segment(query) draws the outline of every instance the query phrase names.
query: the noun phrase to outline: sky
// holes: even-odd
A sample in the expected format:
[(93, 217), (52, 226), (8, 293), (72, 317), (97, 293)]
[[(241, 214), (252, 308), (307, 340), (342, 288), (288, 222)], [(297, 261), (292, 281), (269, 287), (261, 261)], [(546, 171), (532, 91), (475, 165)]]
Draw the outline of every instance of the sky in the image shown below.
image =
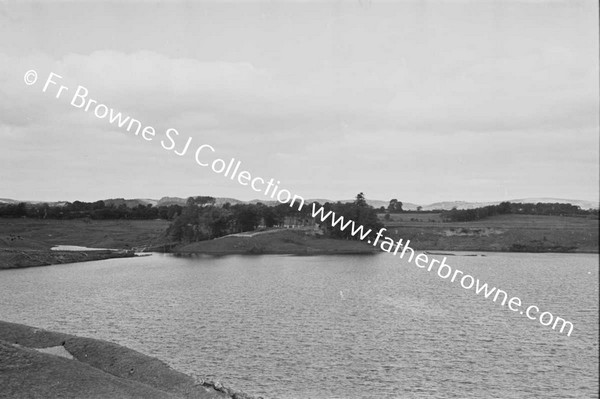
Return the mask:
[[(0, 198), (49, 201), (208, 195), (246, 200), (266, 197), (195, 162), (194, 151), (204, 143), (216, 150), (201, 152), (204, 160), (236, 158), (252, 176), (279, 181), (281, 187), (305, 198), (348, 199), (363, 191), (367, 198), (427, 204), (439, 201), (495, 201), (533, 197), (599, 200), (599, 75), (598, 2), (593, 0), (537, 1), (401, 1), (351, 0), (330, 2), (291, 1), (271, 2), (84, 1), (0, 2)], [(86, 88), (90, 99), (152, 127), (156, 133), (149, 141), (94, 114), (94, 104), (86, 111), (71, 104), (79, 85)], [(176, 151), (191, 137), (189, 151), (181, 157), (163, 147), (168, 129), (177, 129)], [(25, 84), (25, 73), (35, 70), (38, 78), (32, 85)], [(42, 91), (50, 73), (59, 75), (52, 84)], [(61, 84), (66, 87), (56, 99)]]

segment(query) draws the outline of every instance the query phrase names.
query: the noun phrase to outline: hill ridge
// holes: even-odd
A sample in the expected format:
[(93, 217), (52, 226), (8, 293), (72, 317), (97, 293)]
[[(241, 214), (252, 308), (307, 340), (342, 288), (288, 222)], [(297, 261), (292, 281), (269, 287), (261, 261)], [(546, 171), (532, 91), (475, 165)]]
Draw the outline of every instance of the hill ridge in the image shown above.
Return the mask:
[[(502, 202), (523, 203), (569, 203), (573, 205), (579, 206), (583, 209), (599, 209), (599, 201), (594, 201), (574, 199), (564, 199), (549, 197), (530, 197), (528, 198), (479, 202), (459, 200), (451, 201), (440, 201), (425, 205), (402, 201), (404, 210), (416, 210), (420, 206), (422, 211), (443, 210), (449, 210), (455, 207), (458, 209), (470, 209), (492, 205), (497, 205)], [(123, 204), (129, 207), (134, 207), (141, 205), (145, 206), (150, 204), (154, 206), (171, 205), (185, 205), (187, 198), (165, 196), (159, 199), (141, 198), (133, 198), (129, 199), (121, 198), (102, 199), (107, 204), (113, 204), (117, 206)], [(217, 206), (228, 202), (232, 204), (251, 204), (262, 203), (268, 206), (278, 205), (278, 201), (254, 199), (246, 201), (233, 198), (223, 197), (215, 197)], [(46, 201), (17, 200), (6, 198), (0, 198), (0, 205), (5, 204), (16, 204), (22, 202), (34, 204), (44, 203)], [(335, 200), (310, 198), (305, 200), (308, 203), (317, 201), (322, 204), (326, 202), (340, 202), (344, 203), (353, 201), (353, 199)], [(379, 200), (371, 200), (367, 199), (367, 203), (375, 208), (383, 207), (387, 208), (389, 201)], [(68, 201), (54, 201), (46, 203), (53, 206), (59, 206), (63, 205)]]

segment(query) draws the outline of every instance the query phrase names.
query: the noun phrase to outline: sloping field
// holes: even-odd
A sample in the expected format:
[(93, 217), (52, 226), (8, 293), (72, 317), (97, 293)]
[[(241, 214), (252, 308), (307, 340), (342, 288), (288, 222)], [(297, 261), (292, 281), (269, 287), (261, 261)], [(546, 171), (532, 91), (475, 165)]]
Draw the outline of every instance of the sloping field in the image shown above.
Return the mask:
[(74, 220), (7, 219), (0, 219), (0, 269), (18, 267), (41, 266), (55, 264), (87, 261), (134, 255), (107, 251), (75, 252), (51, 251), (50, 248), (59, 245), (73, 245), (93, 248), (134, 249), (138, 250), (162, 243), (164, 233), (169, 223), (162, 220), (137, 220), (133, 221), (121, 220), (106, 220), (98, 221), (78, 219)]
[(319, 237), (301, 230), (277, 230), (261, 234), (233, 235), (213, 240), (194, 243), (174, 248), (172, 252), (184, 253), (229, 254), (297, 254), (301, 255), (318, 254), (367, 254), (377, 252), (372, 246), (360, 241), (341, 240)]
[(478, 251), (551, 252), (577, 252), (598, 253), (599, 227), (598, 220), (589, 218), (552, 216), (520, 215), (500, 215), (473, 222), (442, 222), (438, 214), (424, 213), (407, 213), (394, 215), (390, 221), (384, 221), (392, 237), (410, 239), (416, 249), (431, 249), (465, 251), (471, 250)]
[(160, 242), (161, 237), (170, 223), (163, 220), (99, 220), (77, 219), (70, 220), (32, 219), (0, 219), (0, 247), (6, 247), (10, 238), (21, 237), (9, 242), (11, 247), (18, 245), (22, 247), (39, 248), (49, 248), (56, 245), (73, 245), (89, 247), (124, 249), (147, 246)]

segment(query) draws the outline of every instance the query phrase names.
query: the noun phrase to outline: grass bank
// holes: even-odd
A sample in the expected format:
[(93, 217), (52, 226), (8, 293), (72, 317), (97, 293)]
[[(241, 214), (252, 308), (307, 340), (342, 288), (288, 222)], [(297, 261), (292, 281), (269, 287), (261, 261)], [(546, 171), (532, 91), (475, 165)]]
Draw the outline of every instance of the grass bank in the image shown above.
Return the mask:
[(375, 248), (361, 241), (340, 240), (316, 236), (313, 232), (298, 230), (274, 230), (261, 233), (242, 235), (233, 235), (207, 241), (203, 241), (175, 247), (172, 252), (183, 254), (197, 253), (210, 254), (283, 254), (306, 255), (349, 254), (372, 254), (378, 252)]
[(599, 228), (598, 219), (566, 216), (510, 215), (500, 215), (473, 222), (443, 222), (438, 213), (412, 213), (391, 214), (391, 218), (388, 222), (380, 215), (391, 237), (409, 239), (413, 248), (421, 250), (512, 252), (554, 252), (599, 253)]
[(101, 260), (115, 258), (134, 257), (134, 252), (97, 251), (57, 251), (33, 249), (23, 249), (5, 248), (0, 250), (0, 269), (20, 268), (29, 267), (46, 266), (50, 265)]
[[(162, 244), (164, 232), (168, 226), (168, 222), (161, 220), (102, 220), (98, 221), (82, 219), (68, 220), (47, 220), (20, 218), (18, 219), (0, 219), (0, 269), (39, 266), (134, 256), (132, 250), (140, 250)], [(107, 248), (125, 250), (120, 252), (108, 251), (88, 251), (82, 252), (60, 251), (49, 250), (56, 245), (71, 245), (94, 248)]]

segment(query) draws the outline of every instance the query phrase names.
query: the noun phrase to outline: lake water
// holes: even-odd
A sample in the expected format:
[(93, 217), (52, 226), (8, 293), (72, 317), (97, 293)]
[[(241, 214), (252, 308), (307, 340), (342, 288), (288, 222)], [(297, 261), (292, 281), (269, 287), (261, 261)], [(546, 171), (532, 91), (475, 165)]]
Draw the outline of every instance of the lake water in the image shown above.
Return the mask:
[(0, 271), (0, 319), (68, 333), (109, 340), (161, 359), (180, 371), (217, 380), (232, 388), (272, 398), (598, 398), (598, 255), (561, 254), (488, 254), (484, 257), (449, 256), (447, 263), (530, 303), (572, 322), (575, 326), (571, 338), (501, 306), (389, 254), (370, 256), (328, 256), (310, 257), (274, 256), (180, 257), (157, 254), (151, 257), (119, 259), (47, 267)]

